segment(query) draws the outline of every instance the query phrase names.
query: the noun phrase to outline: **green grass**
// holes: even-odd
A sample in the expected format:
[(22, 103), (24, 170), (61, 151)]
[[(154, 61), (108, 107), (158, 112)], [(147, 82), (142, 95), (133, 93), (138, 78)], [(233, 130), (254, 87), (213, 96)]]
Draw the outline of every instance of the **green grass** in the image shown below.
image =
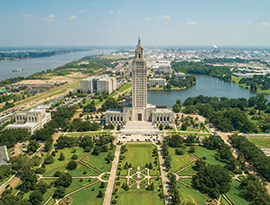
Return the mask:
[(93, 131), (93, 132), (91, 131), (89, 132), (80, 132), (68, 133), (65, 135), (69, 137), (72, 136), (79, 136), (84, 135), (84, 136), (88, 135), (86, 136), (101, 135), (109, 135), (113, 133), (106, 131), (101, 132)]
[(253, 138), (248, 138), (248, 140), (252, 142), (257, 146), (265, 148), (270, 148), (270, 138), (266, 138), (252, 137)]
[(200, 158), (202, 158), (204, 155), (206, 158), (206, 160), (203, 160), (209, 164), (214, 165), (219, 165), (224, 166), (225, 164), (225, 163), (218, 161), (214, 158), (214, 155), (218, 152), (215, 150), (209, 150), (204, 147), (200, 146), (195, 146), (196, 150), (193, 154), (199, 157)]
[(177, 127), (177, 130), (180, 131), (194, 132), (199, 132), (201, 131), (196, 129), (190, 128), (185, 129), (187, 130), (182, 130), (181, 128)]
[(52, 189), (47, 189), (47, 191), (43, 196), (43, 200), (41, 204), (44, 204), (49, 198), (51, 196), (55, 189), (51, 188)]
[(192, 178), (180, 178), (179, 180), (184, 182), (190, 185), (191, 185)]
[[(82, 164), (78, 162), (77, 163), (77, 168), (74, 170), (69, 170), (66, 172), (70, 174), (70, 175), (75, 177), (76, 176), (97, 176), (100, 174)], [(83, 174), (84, 171), (88, 172), (85, 174)]]
[[(49, 177), (54, 175), (56, 171), (55, 171), (48, 173), (44, 173), (44, 176)], [(62, 172), (63, 173), (66, 169), (67, 168), (63, 168), (58, 170), (56, 170)]]
[(109, 164), (108, 165), (106, 161), (105, 160), (106, 156), (107, 158), (108, 152), (113, 152), (114, 154), (114, 150), (110, 150), (107, 152), (101, 152), (100, 155), (97, 156), (95, 155), (90, 154), (88, 156), (87, 154), (88, 160), (86, 163), (90, 165), (98, 170), (102, 172), (110, 172), (111, 168), (111, 163)]
[(77, 179), (72, 179), (72, 182), (70, 186), (66, 188), (66, 194), (67, 194), (76, 190), (82, 187), (92, 183), (98, 180), (99, 179), (91, 179), (90, 183), (88, 180), (90, 179), (83, 179), (83, 181), (81, 182), (79, 181), (80, 179), (75, 178)]
[(222, 197), (221, 200), (221, 204), (224, 205), (230, 205), (224, 197)]
[(189, 154), (185, 153), (183, 155), (179, 155), (175, 154), (175, 149), (170, 147), (169, 150), (169, 154), (171, 157), (171, 167), (172, 165), (171, 170), (173, 172), (175, 172), (186, 166), (191, 163), (190, 156)]
[(132, 83), (128, 83), (124, 85), (117, 91), (121, 93), (122, 92), (131, 87), (132, 87)]
[(154, 165), (155, 158), (153, 157), (152, 156), (153, 149), (156, 147), (149, 143), (139, 144), (134, 143), (130, 143), (126, 145), (128, 150), (128, 151), (124, 153), (125, 158), (126, 157), (120, 164), (120, 161), (118, 167), (121, 167), (122, 169), (120, 176), (121, 175), (127, 175), (127, 169), (123, 169), (124, 166), (126, 162), (131, 163), (133, 168), (137, 169), (138, 166), (143, 167), (145, 167), (146, 163), (150, 164), (149, 163), (151, 162), (153, 166), (153, 169), (150, 170), (150, 175), (156, 175), (157, 173), (159, 174), (161, 173), (157, 170), (159, 167), (159, 165), (157, 166)]
[(55, 199), (52, 198), (48, 203), (47, 205), (51, 205), (55, 204)]
[(194, 164), (193, 166), (191, 166), (184, 170), (178, 173), (179, 176), (181, 176), (194, 175), (198, 172), (192, 168), (196, 167), (195, 166)]
[(178, 182), (177, 185), (179, 187), (178, 189), (180, 194), (181, 202), (184, 203), (188, 202), (188, 201), (195, 204), (196, 205), (200, 205), (205, 204), (205, 200), (207, 197), (207, 196), (192, 188), (189, 188)]
[(232, 180), (231, 186), (230, 190), (226, 193), (227, 198), (234, 204), (248, 205), (250, 203), (248, 202), (244, 199), (238, 196), (238, 195), (240, 192), (238, 189), (239, 186), (241, 182), (240, 182), (236, 180)]
[(211, 134), (203, 133), (194, 133), (186, 131), (180, 131), (182, 132), (178, 131), (178, 132), (173, 131), (169, 131), (169, 132), (166, 133), (169, 134), (175, 134), (184, 135), (188, 135), (203, 136), (208, 136)]
[[(71, 153), (71, 152), (73, 148), (68, 148), (60, 149), (56, 154), (54, 158), (54, 163), (47, 165), (46, 166), (46, 172), (48, 172), (56, 169), (63, 166), (66, 166), (67, 164), (71, 160), (72, 155), (76, 154), (79, 157), (87, 153), (85, 153), (83, 148), (76, 146), (77, 147), (73, 147), (76, 149), (76, 153)], [(61, 152), (62, 152), (65, 157), (65, 160), (61, 161), (58, 160), (59, 157)]]
[[(101, 182), (98, 182), (90, 187), (80, 191), (72, 195), (71, 196), (72, 200), (72, 204), (77, 205), (102, 205), (104, 197), (102, 198), (95, 197), (98, 195), (99, 190), (102, 190), (104, 194), (106, 188), (101, 189), (100, 186)], [(91, 190), (94, 188), (94, 191)]]

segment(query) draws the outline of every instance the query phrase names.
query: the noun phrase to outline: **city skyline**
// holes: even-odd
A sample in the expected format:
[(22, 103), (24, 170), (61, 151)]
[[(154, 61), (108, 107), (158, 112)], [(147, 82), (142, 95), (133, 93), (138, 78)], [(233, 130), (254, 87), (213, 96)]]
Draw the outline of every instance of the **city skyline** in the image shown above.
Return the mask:
[(3, 2), (0, 9), (0, 17), (2, 20), (0, 36), (0, 46), (7, 46), (120, 46), (131, 46), (135, 44), (134, 40), (140, 35), (145, 46), (211, 46), (214, 44), (218, 46), (269, 46), (268, 37), (270, 33), (270, 20), (267, 14), (267, 9), (270, 5), (269, 1), (242, 0), (221, 2), (211, 0), (179, 1), (140, 1), (133, 2), (129, 1), (91, 1), (81, 0), (79, 3), (71, 0), (65, 1), (35, 1), (31, 0), (23, 1), (14, 0)]

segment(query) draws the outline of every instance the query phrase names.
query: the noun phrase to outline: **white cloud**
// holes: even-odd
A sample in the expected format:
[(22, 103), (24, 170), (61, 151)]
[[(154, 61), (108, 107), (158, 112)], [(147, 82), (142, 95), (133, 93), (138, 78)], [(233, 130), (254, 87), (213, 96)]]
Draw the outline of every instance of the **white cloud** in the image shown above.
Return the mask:
[(53, 14), (50, 15), (41, 19), (43, 21), (50, 22), (54, 21), (55, 17)]
[(116, 15), (121, 13), (121, 10), (120, 10), (114, 14), (116, 14)]
[(188, 20), (184, 23), (179, 24), (182, 25), (194, 25), (199, 24), (197, 22), (193, 21), (190, 20), (192, 19), (186, 19)]
[(73, 15), (69, 17), (67, 18), (69, 19), (76, 19), (76, 17), (77, 16)]
[(106, 21), (101, 22), (104, 24), (106, 24)]
[(144, 20), (147, 21), (151, 20), (150, 16), (149, 18), (145, 18)]
[(109, 13), (108, 11), (109, 14), (113, 14), (114, 11), (112, 9)]
[(269, 26), (270, 24), (269, 22), (262, 22), (261, 24), (264, 26)]
[(85, 11), (86, 10), (82, 10), (78, 11), (78, 13), (84, 13)]
[(169, 15), (162, 15), (157, 18), (161, 19), (166, 20), (171, 20)]

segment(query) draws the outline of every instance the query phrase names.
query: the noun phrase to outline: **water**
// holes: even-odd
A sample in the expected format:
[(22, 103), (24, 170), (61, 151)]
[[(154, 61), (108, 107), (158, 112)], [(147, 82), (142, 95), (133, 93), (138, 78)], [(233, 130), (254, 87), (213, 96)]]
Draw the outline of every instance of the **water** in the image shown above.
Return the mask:
[[(179, 99), (183, 102), (189, 97), (195, 97), (201, 95), (212, 97), (217, 96), (217, 97), (238, 98), (243, 97), (247, 99), (252, 96), (256, 96), (256, 92), (248, 90), (236, 84), (232, 83), (224, 82), (216, 78), (211, 77), (206, 75), (195, 75), (197, 79), (196, 84), (187, 89), (183, 90), (179, 90), (165, 91), (162, 90), (158, 91), (148, 91), (147, 95), (148, 103), (159, 105), (166, 105), (169, 109), (175, 104), (177, 99)], [(270, 99), (270, 95), (266, 95), (267, 98)]]
[[(44, 70), (45, 71), (48, 69), (53, 69), (61, 65), (63, 65), (72, 61), (73, 60), (77, 60), (85, 56), (88, 56), (103, 53), (103, 49), (94, 49), (90, 51), (61, 54), (48, 57), (36, 58), (20, 60), (0, 62), (0, 81), (6, 79), (21, 76), (25, 77), (30, 75)], [(109, 49), (105, 49), (105, 54), (113, 52), (115, 50)], [(17, 69), (25, 69), (24, 71), (18, 72), (12, 72), (12, 70), (16, 70)]]

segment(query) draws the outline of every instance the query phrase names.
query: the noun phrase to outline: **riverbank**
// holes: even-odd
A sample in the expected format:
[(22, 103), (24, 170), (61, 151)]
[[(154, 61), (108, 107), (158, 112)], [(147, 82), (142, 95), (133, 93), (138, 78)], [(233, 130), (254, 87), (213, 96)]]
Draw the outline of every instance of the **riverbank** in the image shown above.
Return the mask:
[(151, 87), (146, 90), (151, 91), (158, 91), (162, 90), (166, 91), (175, 90), (182, 90), (187, 89), (187, 87), (179, 88), (175, 88), (177, 87), (169, 89), (164, 89), (164, 87), (158, 87), (160, 88), (153, 87)]

